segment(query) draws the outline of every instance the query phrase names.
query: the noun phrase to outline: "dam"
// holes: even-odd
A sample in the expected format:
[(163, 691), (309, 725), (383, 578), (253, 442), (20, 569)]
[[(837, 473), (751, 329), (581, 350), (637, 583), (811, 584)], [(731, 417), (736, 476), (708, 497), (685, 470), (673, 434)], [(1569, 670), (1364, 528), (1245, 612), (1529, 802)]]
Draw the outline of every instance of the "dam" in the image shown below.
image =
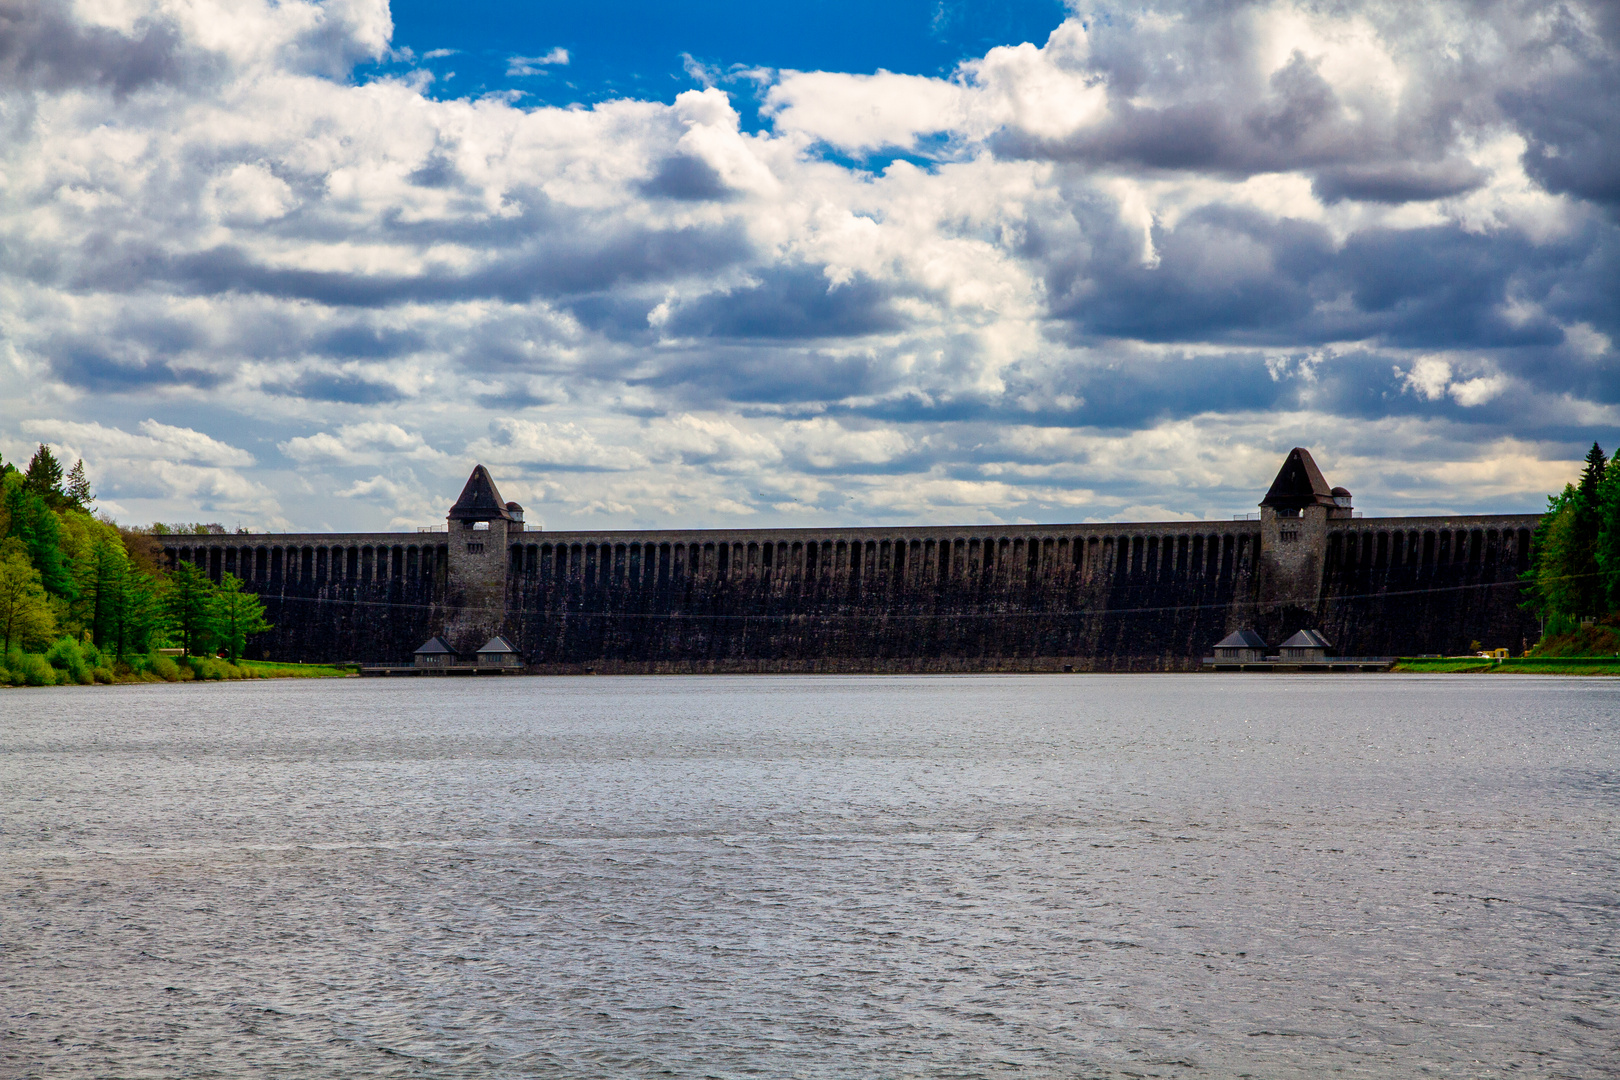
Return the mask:
[(160, 538), (167, 563), (193, 562), (215, 579), (233, 573), (261, 598), (274, 629), (251, 640), (248, 655), (283, 660), (408, 664), (416, 647), (435, 634), (468, 656), (496, 633), (506, 636), (531, 670), (563, 672), (897, 672), (1194, 670), (1216, 641), (1238, 628), (1252, 628), (1273, 644), (1302, 628), (1318, 629), (1345, 657), (1464, 652), (1474, 643), (1518, 651), (1537, 638), (1536, 620), (1519, 607), (1536, 514), (1368, 518), (1356, 516), (1349, 491), (1330, 487), (1306, 448), (1294, 448), (1254, 514), (1233, 521), (804, 529), (545, 532), (526, 528), (522, 507), (502, 500), (489, 470), (477, 465), (439, 532), (168, 535)]

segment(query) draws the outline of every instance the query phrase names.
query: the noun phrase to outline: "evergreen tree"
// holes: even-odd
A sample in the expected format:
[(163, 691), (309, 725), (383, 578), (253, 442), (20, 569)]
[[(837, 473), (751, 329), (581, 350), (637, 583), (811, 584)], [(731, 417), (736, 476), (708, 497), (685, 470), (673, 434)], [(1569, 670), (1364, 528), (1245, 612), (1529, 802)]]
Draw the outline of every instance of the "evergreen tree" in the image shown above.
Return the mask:
[(192, 563), (181, 562), (169, 576), (162, 595), (163, 610), (168, 619), (171, 631), (178, 636), (185, 655), (195, 655), (206, 651), (213, 638), (213, 600), (215, 587), (202, 570)]
[(63, 470), (48, 444), (41, 443), (29, 462), (24, 475), (28, 490), (39, 497), (54, 510), (67, 500), (62, 488)]
[(24, 476), (9, 472), (0, 481), (3, 486), (3, 502), (7, 518), (6, 537), (20, 540), (40, 577), (44, 588), (50, 595), (66, 600), (72, 600), (77, 592), (64, 554), (60, 523), (43, 498)]
[(109, 644), (117, 655), (145, 654), (153, 647), (165, 621), (164, 607), (155, 580), (126, 563), (125, 575), (119, 585), (116, 604), (111, 611), (111, 624), (109, 628)]
[(1599, 527), (1596, 549), (1596, 560), (1602, 576), (1604, 608), (1610, 612), (1620, 610), (1620, 467), (1614, 467), (1611, 461), (1598, 488)]
[(1520, 579), (1525, 582), (1527, 595), (1523, 605), (1545, 619), (1558, 617), (1567, 614), (1569, 599), (1568, 551), (1576, 490), (1573, 485), (1566, 485), (1563, 491), (1548, 498), (1548, 507), (1533, 531), (1530, 566)]
[(64, 494), (70, 505), (77, 509), (87, 511), (96, 498), (87, 479), (82, 459), (78, 459), (72, 469), (68, 472)]
[(225, 573), (214, 595), (213, 620), (215, 629), (228, 652), (230, 662), (234, 664), (240, 661), (247, 637), (273, 628), (264, 620), (264, 607), (255, 593), (242, 591), (242, 582), (232, 574)]
[(1569, 607), (1563, 613), (1573, 617), (1597, 615), (1607, 610), (1606, 590), (1597, 558), (1602, 519), (1601, 492), (1608, 462), (1595, 440), (1585, 459), (1585, 465), (1571, 505), (1572, 519), (1569, 526), (1568, 547), (1565, 557), (1565, 571), (1571, 578), (1569, 589)]

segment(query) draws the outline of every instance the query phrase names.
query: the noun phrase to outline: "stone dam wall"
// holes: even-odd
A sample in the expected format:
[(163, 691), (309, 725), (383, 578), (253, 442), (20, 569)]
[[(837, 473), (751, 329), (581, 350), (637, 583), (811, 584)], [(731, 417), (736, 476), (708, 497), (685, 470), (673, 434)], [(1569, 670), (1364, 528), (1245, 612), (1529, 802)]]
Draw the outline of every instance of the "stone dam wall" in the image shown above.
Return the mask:
[[(1320, 629), (1344, 656), (1466, 651), (1473, 641), (1517, 650), (1537, 636), (1534, 620), (1519, 608), (1518, 574), (1527, 566), (1533, 515), (1481, 517), (1345, 519), (1329, 521), (1308, 589), (1279, 587), (1261, 521), (879, 529), (650, 532), (457, 532), (341, 534), (171, 536), (163, 538), (167, 558), (241, 576), (264, 602), (274, 630), (255, 639), (249, 653), (287, 660), (407, 664), (416, 645), (446, 629), (457, 648), (470, 650), (502, 631), (538, 671), (784, 671), (1187, 670), (1233, 629), (1252, 626), (1274, 643), (1303, 626)], [(478, 553), (479, 588), (471, 601), (462, 549)], [(484, 550), (491, 542), (505, 546), (504, 568)]]

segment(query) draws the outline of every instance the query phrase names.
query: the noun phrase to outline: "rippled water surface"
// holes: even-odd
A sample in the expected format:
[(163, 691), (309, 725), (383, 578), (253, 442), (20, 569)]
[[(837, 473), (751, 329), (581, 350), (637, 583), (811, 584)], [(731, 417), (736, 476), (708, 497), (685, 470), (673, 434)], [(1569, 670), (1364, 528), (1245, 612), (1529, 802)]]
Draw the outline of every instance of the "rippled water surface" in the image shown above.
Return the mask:
[(3, 691), (0, 708), (0, 1075), (56, 1077), (305, 1076), (989, 1076), (1349, 1077), (1614, 1076), (1620, 1068), (1620, 687), (1611, 681), (1500, 677), (984, 676), (360, 680)]

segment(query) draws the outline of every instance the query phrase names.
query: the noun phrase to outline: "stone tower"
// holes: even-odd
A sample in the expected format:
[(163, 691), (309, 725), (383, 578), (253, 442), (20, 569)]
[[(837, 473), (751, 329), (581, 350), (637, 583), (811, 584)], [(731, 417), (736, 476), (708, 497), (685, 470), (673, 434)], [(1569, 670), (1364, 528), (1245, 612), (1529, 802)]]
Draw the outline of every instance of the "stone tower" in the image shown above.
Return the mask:
[(1327, 541), (1327, 523), (1330, 519), (1351, 516), (1349, 491), (1330, 488), (1308, 450), (1298, 447), (1291, 450), (1261, 504), (1260, 602), (1263, 608), (1282, 615), (1289, 622), (1286, 610), (1292, 608), (1303, 615), (1313, 615), (1320, 592)]
[(521, 506), (503, 501), (488, 470), (481, 464), (476, 465), (448, 516), (448, 608), (452, 614), (446, 629), (449, 642), (460, 654), (468, 655), (504, 629), (508, 563), (509, 535), (524, 530)]

